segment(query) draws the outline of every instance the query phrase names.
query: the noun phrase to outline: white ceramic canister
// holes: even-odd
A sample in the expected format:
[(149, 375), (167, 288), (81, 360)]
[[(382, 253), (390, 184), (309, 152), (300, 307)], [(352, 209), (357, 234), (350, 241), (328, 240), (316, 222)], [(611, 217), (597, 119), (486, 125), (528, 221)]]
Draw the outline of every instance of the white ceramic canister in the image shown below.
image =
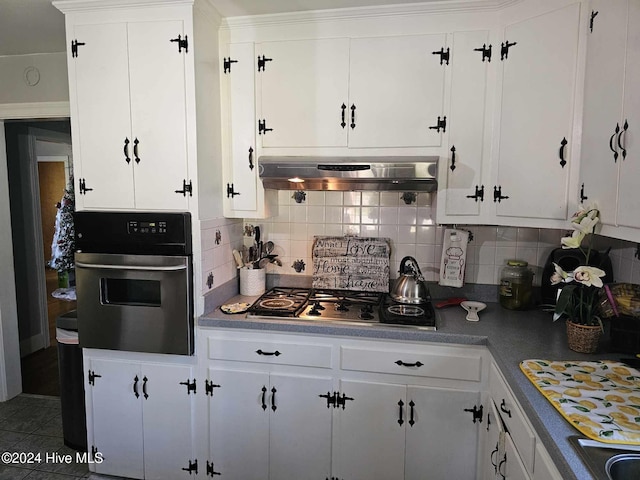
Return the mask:
[(263, 294), (266, 289), (266, 269), (262, 268), (258, 269), (240, 268), (240, 294), (246, 296), (254, 296)]

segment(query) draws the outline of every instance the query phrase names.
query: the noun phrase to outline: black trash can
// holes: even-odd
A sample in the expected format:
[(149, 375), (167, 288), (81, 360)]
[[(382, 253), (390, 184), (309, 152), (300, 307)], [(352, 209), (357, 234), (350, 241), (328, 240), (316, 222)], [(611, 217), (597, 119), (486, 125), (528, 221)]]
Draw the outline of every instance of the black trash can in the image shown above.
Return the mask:
[(58, 345), (58, 357), (61, 405), (61, 411), (63, 430), (64, 444), (73, 449), (85, 452), (87, 448), (86, 415), (85, 406), (82, 350), (78, 344), (77, 321), (76, 310), (60, 315), (56, 320), (56, 337)]

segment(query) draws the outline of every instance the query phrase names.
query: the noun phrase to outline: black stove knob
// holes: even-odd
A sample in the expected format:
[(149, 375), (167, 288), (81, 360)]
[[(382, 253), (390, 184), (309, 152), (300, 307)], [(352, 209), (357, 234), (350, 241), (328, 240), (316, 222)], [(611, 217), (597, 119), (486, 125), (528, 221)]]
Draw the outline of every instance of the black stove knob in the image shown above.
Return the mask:
[(314, 306), (313, 304), (313, 309), (316, 310), (320, 311), (325, 310), (325, 307), (321, 305), (322, 304), (318, 301), (315, 301)]
[[(310, 316), (321, 316), (321, 313), (318, 308), (317, 309), (315, 304), (309, 311), (308, 314)], [(322, 306), (321, 309), (324, 309)]]
[(339, 301), (336, 306), (336, 310), (342, 312), (347, 312), (349, 311), (348, 306), (349, 306), (348, 302), (344, 301)]
[(360, 310), (359, 318), (363, 320), (372, 320), (374, 317), (372, 313), (373, 309), (370, 305), (365, 305), (367, 306), (363, 306)]

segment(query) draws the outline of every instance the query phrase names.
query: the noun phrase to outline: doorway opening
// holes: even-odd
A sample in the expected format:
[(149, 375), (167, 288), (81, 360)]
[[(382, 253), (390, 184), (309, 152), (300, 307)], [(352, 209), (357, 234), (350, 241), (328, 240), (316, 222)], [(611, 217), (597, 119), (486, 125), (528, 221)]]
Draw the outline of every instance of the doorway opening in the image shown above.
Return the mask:
[(56, 334), (56, 320), (58, 316), (75, 308), (75, 301), (52, 296), (60, 287), (58, 272), (50, 267), (52, 256), (52, 243), (56, 228), (56, 216), (65, 191), (72, 179), (72, 162), (70, 124), (68, 119), (61, 120), (5, 121), (5, 127), (11, 220), (22, 379), (22, 392), (27, 393), (60, 396)]

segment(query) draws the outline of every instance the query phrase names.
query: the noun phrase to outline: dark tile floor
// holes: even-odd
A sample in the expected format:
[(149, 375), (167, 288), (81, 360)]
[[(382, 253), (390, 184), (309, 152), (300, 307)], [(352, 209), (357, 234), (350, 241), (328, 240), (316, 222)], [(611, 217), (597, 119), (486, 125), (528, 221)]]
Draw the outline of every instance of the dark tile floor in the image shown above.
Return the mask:
[[(76, 451), (65, 446), (63, 440), (60, 401), (59, 397), (22, 394), (8, 401), (0, 404), (0, 479), (59, 480), (89, 479), (94, 480), (113, 480), (118, 477), (103, 476), (89, 473), (86, 463), (76, 462)], [(5, 459), (6, 453), (33, 455), (34, 461), (36, 455), (40, 453), (40, 461), (31, 463), (21, 462), (14, 463)], [(72, 461), (68, 463), (59, 460), (69, 454)], [(58, 454), (56, 462), (54, 454)]]

